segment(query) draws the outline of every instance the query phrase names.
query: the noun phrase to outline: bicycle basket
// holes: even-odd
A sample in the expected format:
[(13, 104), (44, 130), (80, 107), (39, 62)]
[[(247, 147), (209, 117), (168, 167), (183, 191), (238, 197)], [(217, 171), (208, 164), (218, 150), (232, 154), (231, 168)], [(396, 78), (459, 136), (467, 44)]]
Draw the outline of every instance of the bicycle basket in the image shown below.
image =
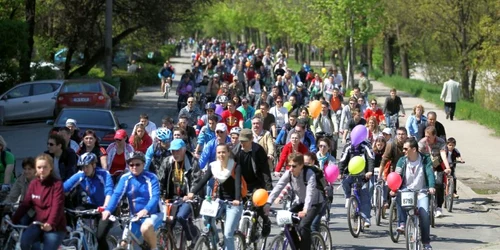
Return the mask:
[(288, 224), (292, 224), (293, 222), (292, 218), (292, 214), (290, 211), (286, 210), (278, 210), (276, 216), (276, 221), (279, 226), (287, 225)]
[(414, 209), (417, 205), (417, 201), (418, 201), (417, 197), (418, 193), (417, 192), (409, 191), (402, 191), (401, 194), (401, 207), (405, 210), (410, 210)]

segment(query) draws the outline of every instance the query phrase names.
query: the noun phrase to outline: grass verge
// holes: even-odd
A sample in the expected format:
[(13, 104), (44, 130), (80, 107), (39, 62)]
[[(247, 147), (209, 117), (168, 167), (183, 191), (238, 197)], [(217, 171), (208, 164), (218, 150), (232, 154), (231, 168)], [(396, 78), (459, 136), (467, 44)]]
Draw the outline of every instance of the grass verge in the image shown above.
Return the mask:
[[(404, 91), (414, 96), (422, 98), (427, 101), (435, 104), (441, 107), (444, 103), (440, 100), (441, 86), (434, 85), (423, 81), (403, 78), (398, 76), (383, 76), (377, 79), (388, 87), (395, 88), (399, 91)], [(500, 112), (489, 110), (477, 103), (461, 100), (457, 103), (455, 115), (458, 119), (475, 121), (478, 123), (494, 130), (496, 136), (500, 136)]]

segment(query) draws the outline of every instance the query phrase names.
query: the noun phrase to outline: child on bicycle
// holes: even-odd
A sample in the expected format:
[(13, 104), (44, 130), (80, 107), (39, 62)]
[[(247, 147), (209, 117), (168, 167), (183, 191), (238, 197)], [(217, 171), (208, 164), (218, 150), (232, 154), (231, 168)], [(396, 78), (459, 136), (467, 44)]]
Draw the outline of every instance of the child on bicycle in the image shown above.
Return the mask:
[(454, 187), (455, 187), (454, 192), (454, 197), (459, 199), (459, 195), (457, 193), (456, 186), (457, 188), (456, 181), (456, 174), (455, 170), (456, 166), (456, 163), (459, 162), (463, 163), (464, 162), (459, 151), (456, 147), (456, 142), (455, 138), (451, 137), (447, 139), (446, 152), (447, 157), (450, 164), (451, 169), (451, 173), (453, 177)]

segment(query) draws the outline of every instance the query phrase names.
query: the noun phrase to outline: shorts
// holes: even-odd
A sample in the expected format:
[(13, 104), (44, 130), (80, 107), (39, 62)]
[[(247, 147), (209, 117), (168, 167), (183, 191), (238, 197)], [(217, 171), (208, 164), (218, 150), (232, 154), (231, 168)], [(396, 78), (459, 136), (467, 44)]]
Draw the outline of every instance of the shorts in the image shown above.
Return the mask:
[(140, 220), (133, 222), (132, 221), (130, 227), (131, 233), (133, 233), (138, 239), (142, 239), (142, 235), (140, 229), (141, 225), (146, 221), (150, 221), (153, 226), (154, 226), (154, 230), (156, 231), (159, 229), (163, 222), (163, 213), (159, 212), (161, 213), (151, 214), (150, 217), (145, 218), (141, 218)]

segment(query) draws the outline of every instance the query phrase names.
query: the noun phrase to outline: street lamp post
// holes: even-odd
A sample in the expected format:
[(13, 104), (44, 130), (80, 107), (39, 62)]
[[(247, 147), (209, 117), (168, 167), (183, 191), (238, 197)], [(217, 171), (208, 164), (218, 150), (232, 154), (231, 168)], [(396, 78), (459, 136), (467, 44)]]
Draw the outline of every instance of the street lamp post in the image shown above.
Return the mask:
[(106, 0), (105, 22), (105, 76), (108, 77), (112, 77), (112, 50), (113, 46), (112, 41), (112, 16), (113, 4), (113, 0)]

